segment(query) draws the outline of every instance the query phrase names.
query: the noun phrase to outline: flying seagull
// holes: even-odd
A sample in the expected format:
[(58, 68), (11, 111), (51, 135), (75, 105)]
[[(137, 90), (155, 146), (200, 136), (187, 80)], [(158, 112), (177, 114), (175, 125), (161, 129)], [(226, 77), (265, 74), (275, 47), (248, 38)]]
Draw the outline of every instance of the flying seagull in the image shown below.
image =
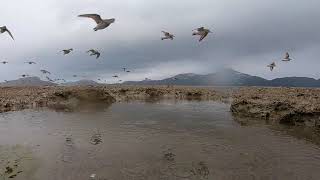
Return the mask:
[(161, 40), (169, 39), (173, 40), (175, 36), (174, 35), (169, 33), (170, 32), (162, 31), (162, 33), (163, 33), (165, 37), (162, 37)]
[(93, 19), (96, 22), (97, 26), (92, 30), (96, 31), (104, 29), (111, 25), (111, 24), (115, 22), (115, 19), (114, 18), (108, 19), (102, 19), (100, 15), (96, 14), (83, 14), (78, 16), (79, 17), (84, 17)]
[(118, 75), (115, 75), (111, 77), (118, 78)]
[(14, 38), (12, 34), (8, 29), (6, 26), (2, 26), (1, 28), (0, 26), (0, 32), (1, 34), (6, 32), (10, 35), (13, 40), (14, 40)]
[(7, 64), (9, 62), (5, 61), (0, 62), (3, 64)]
[(37, 64), (35, 62), (31, 61), (27, 62), (24, 62), (31, 65), (32, 64)]
[(24, 74), (20, 76), (24, 78), (30, 76), (26, 74)]
[(125, 71), (128, 73), (132, 72), (128, 70), (129, 71)]
[(292, 59), (291, 60), (290, 56), (288, 52), (286, 52), (285, 57), (281, 60), (284, 61), (291, 61)]
[(272, 63), (267, 66), (268, 67), (270, 68), (270, 71), (274, 71), (273, 70), (276, 66), (275, 62)]
[(193, 32), (192, 36), (193, 34), (193, 36), (198, 35), (200, 36), (199, 42), (201, 42), (209, 33), (213, 33), (208, 29), (203, 28), (205, 27), (201, 27), (196, 29), (194, 31), (196, 30), (196, 32)]
[(100, 56), (100, 52), (96, 51), (98, 50), (91, 49), (88, 51), (86, 52), (91, 54), (89, 55), (92, 56), (96, 56), (96, 58), (97, 60)]
[(46, 75), (47, 80), (51, 82), (54, 82), (54, 80), (53, 80), (47, 76)]
[(51, 74), (49, 71), (45, 70), (39, 70), (44, 74)]
[(73, 48), (68, 49), (62, 50), (64, 55), (66, 55), (72, 52), (73, 50)]

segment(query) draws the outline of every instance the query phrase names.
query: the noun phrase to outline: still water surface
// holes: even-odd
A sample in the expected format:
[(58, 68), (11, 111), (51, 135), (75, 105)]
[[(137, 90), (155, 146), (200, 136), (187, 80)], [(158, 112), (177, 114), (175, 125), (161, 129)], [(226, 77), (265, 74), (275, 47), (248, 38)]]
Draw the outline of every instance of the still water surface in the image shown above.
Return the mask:
[(229, 111), (229, 105), (219, 103), (202, 101), (162, 101), (160, 102), (138, 102), (116, 103), (107, 108), (96, 110), (89, 109), (75, 112), (56, 112), (48, 109), (28, 110), (0, 114), (0, 179), (43, 180), (87, 180), (91, 179), (102, 180), (164, 180), (239, 179), (243, 180), (258, 179), (274, 180), (311, 179), (320, 179), (320, 150), (318, 146), (271, 129), (264, 125), (257, 125), (248, 127), (240, 125), (234, 121)]

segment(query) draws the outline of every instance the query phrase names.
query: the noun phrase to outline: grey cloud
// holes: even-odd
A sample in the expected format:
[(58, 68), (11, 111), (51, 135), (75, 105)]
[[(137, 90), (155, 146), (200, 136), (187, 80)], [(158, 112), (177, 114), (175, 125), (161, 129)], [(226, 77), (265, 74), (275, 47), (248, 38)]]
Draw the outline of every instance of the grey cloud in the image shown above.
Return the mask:
[[(133, 73), (123, 75), (124, 80), (133, 80), (143, 79), (147, 76), (151, 78), (161, 78), (184, 72), (205, 73), (210, 73), (222, 67), (232, 67), (239, 71), (269, 78), (285, 76), (309, 76), (319, 78), (318, 68), (320, 64), (317, 59), (320, 48), (320, 24), (318, 20), (320, 16), (318, 9), (320, 2), (315, 0), (302, 1), (294, 0), (271, 0), (267, 1), (245, 0), (240, 1), (228, 0), (204, 0), (196, 1), (192, 0), (178, 1), (165, 0), (159, 1), (139, 0), (135, 1), (129, 0), (122, 1), (74, 0), (67, 1), (41, 0), (13, 0), (2, 2), (0, 22), (12, 28), (17, 40), (14, 42), (4, 35), (0, 36), (1, 57), (13, 62), (9, 64), (11, 68), (0, 66), (1, 79), (15, 79), (18, 74), (25, 73), (40, 75), (39, 68), (44, 67), (61, 76), (71, 79), (73, 74), (86, 74), (91, 78), (102, 77), (109, 81), (112, 81), (111, 75), (119, 72), (123, 66), (130, 68)], [(93, 32), (94, 22), (88, 19), (77, 18), (77, 14), (97, 12), (104, 17), (116, 17), (116, 23), (106, 30), (98, 32)], [(215, 32), (202, 42), (198, 43), (196, 38), (191, 36), (191, 30), (200, 26), (207, 26)], [(294, 61), (286, 64), (279, 62), (279, 67), (271, 74), (265, 66), (275, 59), (280, 60), (286, 50), (294, 56)], [(89, 57), (84, 51), (91, 48), (97, 48), (103, 53), (99, 61)], [(177, 38), (173, 41), (160, 41), (161, 30), (167, 30), (174, 33)], [(21, 64), (28, 58), (37, 58), (40, 64), (32, 67)], [(75, 48), (75, 52), (69, 56), (62, 56), (58, 51), (70, 47)]]

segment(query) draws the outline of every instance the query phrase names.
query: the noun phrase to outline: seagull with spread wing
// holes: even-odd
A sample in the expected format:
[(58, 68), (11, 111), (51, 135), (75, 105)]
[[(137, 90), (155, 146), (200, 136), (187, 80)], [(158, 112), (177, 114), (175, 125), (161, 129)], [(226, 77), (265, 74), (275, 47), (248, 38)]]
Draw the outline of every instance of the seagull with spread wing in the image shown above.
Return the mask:
[(203, 28), (205, 27), (202, 27), (195, 29), (192, 35), (195, 36), (195, 35), (199, 35), (200, 37), (199, 42), (201, 42), (209, 33), (213, 33), (208, 29)]
[(162, 37), (161, 40), (169, 39), (173, 40), (175, 36), (172, 34), (168, 32), (164, 31), (161, 32), (163, 33), (165, 37)]
[(31, 65), (33, 64), (37, 64), (36, 63), (32, 61), (27, 61), (29, 62), (24, 62)]
[(270, 71), (274, 71), (273, 70), (276, 66), (275, 62), (272, 63), (267, 66), (268, 67), (270, 68)]
[(63, 54), (66, 55), (72, 52), (73, 50), (73, 48), (69, 48), (71, 49), (66, 49), (62, 50)]
[(0, 34), (7, 32), (11, 37), (14, 41), (14, 38), (12, 34), (6, 26), (2, 26), (1, 28), (0, 26)]
[(287, 51), (285, 55), (285, 56), (282, 60), (282, 61), (286, 61), (287, 62), (292, 60), (290, 57), (289, 53)]
[(79, 17), (84, 17), (93, 19), (96, 22), (97, 26), (92, 30), (96, 31), (104, 29), (108, 27), (113, 23), (115, 22), (115, 19), (114, 18), (108, 19), (102, 19), (100, 15), (96, 14), (83, 14), (78, 16)]
[(100, 52), (96, 51), (98, 50), (91, 49), (88, 51), (86, 52), (91, 54), (89, 55), (92, 56), (96, 56), (96, 58), (97, 60), (100, 56)]
[(48, 71), (43, 69), (41, 70), (40, 71), (44, 74), (52, 74)]
[(51, 77), (46, 76), (46, 77), (49, 82), (53, 82), (55, 81), (50, 78)]

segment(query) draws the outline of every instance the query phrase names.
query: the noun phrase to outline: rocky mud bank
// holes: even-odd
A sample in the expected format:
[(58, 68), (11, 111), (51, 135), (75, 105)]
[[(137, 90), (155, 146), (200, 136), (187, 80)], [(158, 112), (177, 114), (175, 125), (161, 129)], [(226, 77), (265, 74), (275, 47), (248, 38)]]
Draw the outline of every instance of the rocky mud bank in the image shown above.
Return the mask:
[(231, 91), (227, 90), (217, 90), (206, 88), (173, 87), (169, 87), (160, 86), (156, 87), (126, 86), (101, 86), (97, 87), (6, 87), (0, 88), (0, 112), (15, 111), (29, 108), (42, 107), (46, 107), (64, 110), (72, 110), (76, 108), (92, 104), (109, 105), (118, 101), (141, 100), (155, 100), (163, 98), (169, 98), (193, 100), (210, 100), (229, 101), (229, 97), (231, 97)]
[(279, 124), (283, 124), (297, 126), (310, 127), (320, 129), (320, 89), (289, 88), (242, 88), (239, 90), (234, 92), (233, 96), (233, 100), (231, 104), (231, 111), (236, 118), (237, 116), (240, 121), (256, 120), (263, 121), (268, 123)]
[(0, 88), (0, 112), (5, 112), (37, 107), (46, 107), (64, 110), (72, 110), (76, 108), (92, 104), (99, 104), (93, 108), (103, 105), (109, 105), (115, 102), (123, 101), (138, 100), (154, 101), (165, 98), (181, 100), (209, 100), (226, 102), (231, 104), (230, 110), (236, 118), (243, 122), (250, 120), (265, 121), (269, 123), (284, 124), (298, 126), (315, 127), (320, 129), (320, 89), (288, 88), (259, 88), (255, 87), (245, 88), (226, 88), (186, 87), (178, 86), (174, 87), (160, 86), (100, 86), (96, 87), (6, 87)]

